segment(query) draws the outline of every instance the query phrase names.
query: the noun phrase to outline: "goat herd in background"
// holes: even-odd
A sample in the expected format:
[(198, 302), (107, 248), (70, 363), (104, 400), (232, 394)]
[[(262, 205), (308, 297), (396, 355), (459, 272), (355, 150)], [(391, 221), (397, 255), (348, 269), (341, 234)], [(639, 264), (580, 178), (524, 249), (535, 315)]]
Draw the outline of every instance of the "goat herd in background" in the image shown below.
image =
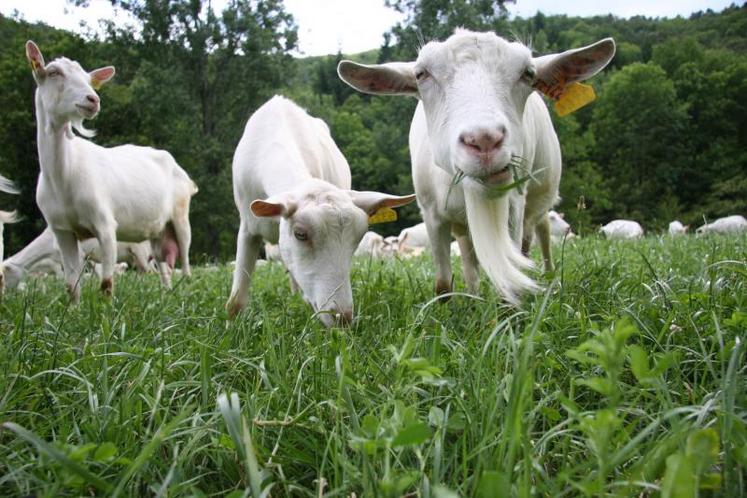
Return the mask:
[[(546, 271), (553, 270), (551, 240), (574, 237), (563, 217), (550, 209), (557, 202), (561, 173), (560, 146), (541, 92), (563, 106), (579, 107), (575, 89), (610, 63), (616, 49), (610, 37), (589, 46), (535, 58), (524, 44), (507, 41), (494, 34), (458, 30), (445, 41), (425, 44), (414, 62), (368, 65), (342, 60), (337, 73), (351, 87), (369, 94), (413, 96), (420, 99), (411, 124), (409, 140), (415, 195), (402, 196), (352, 190), (350, 166), (334, 142), (326, 124), (283, 97), (274, 96), (250, 117), (233, 158), (233, 191), (240, 218), (233, 283), (226, 310), (234, 317), (247, 304), (252, 274), (264, 241), (267, 259), (280, 259), (288, 270), (292, 289), (298, 289), (326, 326), (351, 323), (354, 311), (349, 269), (354, 254), (377, 257), (417, 255), (427, 249), (432, 252), (436, 268), (436, 293), (450, 293), (452, 284), (451, 255), (461, 255), (465, 281), (471, 293), (479, 289), (478, 262), (505, 301), (517, 304), (522, 294), (538, 287), (523, 271), (533, 265), (527, 256), (535, 234), (539, 241)], [(189, 255), (190, 240), (189, 205), (198, 188), (168, 152), (130, 144), (106, 149), (74, 134), (93, 136), (81, 123), (96, 116), (101, 106), (96, 90), (115, 75), (111, 66), (85, 72), (78, 63), (62, 57), (47, 64), (35, 42), (28, 41), (25, 50), (37, 86), (35, 100), (40, 174), (35, 198), (48, 226), (32, 243), (0, 264), (0, 289), (18, 287), (27, 273), (35, 271), (63, 273), (71, 300), (79, 301), (84, 255), (97, 262), (102, 292), (111, 296), (117, 262), (160, 273), (163, 285), (169, 286), (177, 258), (184, 276), (190, 276)], [(387, 239), (367, 229), (370, 223), (397, 219), (393, 209), (417, 199), (424, 222)], [(600, 229), (607, 238), (640, 238), (644, 230), (635, 221), (615, 220)], [(747, 219), (733, 215), (698, 228), (697, 233), (747, 231)], [(16, 221), (15, 214), (0, 210), (0, 260), (2, 260), (2, 225)], [(676, 221), (669, 225), (670, 235), (685, 234), (687, 227)], [(0, 176), (0, 191), (18, 193), (11, 182)]]

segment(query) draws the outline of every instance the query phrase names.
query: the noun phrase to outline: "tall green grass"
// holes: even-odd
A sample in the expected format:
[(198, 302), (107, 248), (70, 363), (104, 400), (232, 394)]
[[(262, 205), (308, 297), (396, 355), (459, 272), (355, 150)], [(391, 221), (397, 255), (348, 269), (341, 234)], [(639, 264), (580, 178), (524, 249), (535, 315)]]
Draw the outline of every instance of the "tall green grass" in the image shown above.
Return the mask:
[[(8, 293), (0, 305), (0, 495), (5, 496), (365, 496), (383, 497), (606, 496), (744, 496), (747, 492), (747, 398), (744, 342), (747, 337), (747, 237), (649, 238), (636, 242), (609, 242), (591, 238), (556, 247), (557, 271), (553, 276), (539, 276), (546, 291), (527, 299), (523, 309), (506, 308), (484, 280), (479, 298), (455, 294), (447, 304), (433, 300), (433, 266), (428, 256), (406, 261), (357, 261), (352, 278), (358, 318), (350, 329), (323, 329), (299, 296), (291, 295), (284, 271), (277, 263), (257, 268), (250, 307), (237, 321), (228, 322), (223, 307), (231, 285), (229, 267), (197, 268), (191, 281), (180, 280), (170, 292), (159, 288), (158, 277), (129, 274), (118, 279), (114, 301), (101, 298), (93, 281), (85, 283), (80, 307), (70, 308), (61, 282), (45, 279), (32, 282), (24, 293)], [(455, 289), (464, 291), (459, 270)]]

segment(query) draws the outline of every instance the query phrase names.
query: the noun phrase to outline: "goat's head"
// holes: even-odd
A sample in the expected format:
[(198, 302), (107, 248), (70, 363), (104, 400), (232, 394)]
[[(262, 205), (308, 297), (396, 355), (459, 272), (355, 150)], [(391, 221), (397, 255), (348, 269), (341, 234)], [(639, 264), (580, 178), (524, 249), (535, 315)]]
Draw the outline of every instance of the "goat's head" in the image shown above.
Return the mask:
[(477, 33), (464, 30), (458, 31), (444, 42), (431, 42), (422, 47), (416, 61), (408, 63), (392, 63), (377, 65), (363, 65), (343, 60), (338, 67), (339, 76), (351, 86), (363, 92), (375, 94), (400, 94), (417, 96), (422, 102), (426, 117), (431, 148), (437, 165), (453, 175), (459, 169), (478, 184), (496, 184), (510, 181), (511, 175), (508, 166), (514, 155), (522, 156), (523, 150), (523, 112), (528, 97), (535, 88), (556, 99), (569, 84), (589, 78), (606, 66), (616, 51), (614, 41), (608, 38), (586, 47), (557, 54), (533, 58), (530, 49), (520, 43), (508, 41), (492, 33)]
[(282, 259), (292, 277), (301, 289), (305, 300), (312, 306), (326, 326), (349, 323), (353, 317), (353, 304), (350, 280), (350, 266), (353, 255), (368, 227), (368, 217), (380, 208), (401, 206), (413, 201), (414, 195), (400, 197), (376, 192), (359, 192), (334, 189), (324, 182), (316, 181), (310, 186), (273, 196), (265, 200), (254, 200), (250, 207), (254, 216), (279, 219), (279, 246)]
[(54, 60), (46, 65), (39, 47), (30, 39), (26, 44), (26, 55), (31, 67), (33, 76), (37, 84), (37, 99), (54, 124), (61, 125), (68, 122), (78, 125), (85, 119), (93, 119), (100, 110), (100, 99), (95, 90), (114, 76), (115, 70), (112, 65), (87, 72), (76, 62), (63, 57)]

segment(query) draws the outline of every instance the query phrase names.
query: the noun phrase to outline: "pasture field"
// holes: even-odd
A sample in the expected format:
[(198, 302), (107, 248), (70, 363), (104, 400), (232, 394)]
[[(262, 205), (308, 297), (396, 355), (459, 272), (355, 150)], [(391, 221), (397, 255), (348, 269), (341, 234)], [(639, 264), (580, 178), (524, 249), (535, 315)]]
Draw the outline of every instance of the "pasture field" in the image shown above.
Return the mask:
[[(0, 305), (0, 496), (251, 496), (430, 497), (711, 496), (738, 497), (747, 494), (747, 390), (744, 341), (747, 337), (747, 236), (674, 239), (649, 237), (637, 242), (608, 242), (591, 236), (555, 249), (559, 267), (554, 276), (540, 278), (547, 290), (528, 299), (521, 311), (503, 307), (483, 276), (481, 300), (457, 294), (444, 304), (433, 301), (433, 267), (429, 255), (406, 261), (356, 261), (352, 274), (357, 318), (351, 329), (323, 329), (299, 296), (291, 295), (284, 270), (277, 263), (259, 267), (252, 286), (253, 302), (239, 320), (227, 322), (223, 307), (230, 290), (230, 267), (196, 267), (192, 280), (178, 280), (171, 292), (160, 289), (157, 275), (119, 277), (112, 302), (99, 295), (95, 281), (85, 282), (81, 306), (69, 308), (62, 281), (40, 280), (22, 292), (8, 292)], [(457, 267), (456, 291), (465, 290)]]

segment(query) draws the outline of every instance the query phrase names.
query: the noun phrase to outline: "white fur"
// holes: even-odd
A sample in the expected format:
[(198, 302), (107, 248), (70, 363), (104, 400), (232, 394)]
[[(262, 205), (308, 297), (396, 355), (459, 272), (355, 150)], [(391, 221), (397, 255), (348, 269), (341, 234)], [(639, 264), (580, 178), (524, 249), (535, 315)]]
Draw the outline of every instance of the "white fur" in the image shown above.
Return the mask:
[[(156, 257), (160, 259), (163, 251), (173, 255), (177, 246), (185, 276), (190, 273), (188, 256), (191, 234), (188, 216), (191, 197), (197, 192), (197, 187), (169, 153), (148, 147), (129, 145), (105, 148), (74, 135), (72, 129), (88, 135), (82, 127), (81, 121), (95, 117), (99, 109), (99, 99), (91, 84), (103, 84), (113, 76), (114, 71), (111, 67), (85, 72), (77, 62), (62, 57), (46, 65), (34, 42), (27, 42), (26, 50), (37, 85), (35, 101), (37, 121), (37, 141), (41, 171), (37, 188), (37, 203), (54, 235), (62, 255), (68, 289), (73, 300), (78, 301), (80, 293), (77, 283), (82, 266), (82, 261), (78, 241), (94, 236), (102, 248), (102, 291), (112, 292), (112, 279), (116, 257), (116, 241), (138, 242), (149, 240), (153, 244)], [(169, 285), (171, 269), (165, 262), (161, 262), (163, 284)]]
[(426, 249), (430, 249), (430, 243), (425, 223), (420, 223), (413, 226), (403, 229), (397, 238), (398, 242), (398, 252), (402, 255), (409, 253), (419, 248)]
[[(4, 225), (17, 222), (19, 218), (16, 211), (9, 212), (0, 210), (0, 261), (3, 261), (4, 249)], [(13, 182), (1, 175), (0, 176), (0, 191), (12, 194), (18, 194), (19, 192), (16, 188)], [(4, 265), (0, 262), (0, 297), (3, 294), (5, 286)]]
[[(38, 236), (24, 248), (2, 262), (2, 265), (5, 269), (6, 284), (9, 289), (16, 288), (21, 284), (28, 274), (36, 272), (43, 273), (56, 273), (56, 267), (62, 268), (63, 259), (52, 230), (48, 227)], [(117, 263), (126, 263), (142, 272), (155, 272), (151, 259), (153, 259), (152, 247), (149, 241), (138, 243), (117, 242)], [(102, 256), (97, 239), (87, 239), (80, 242), (79, 247), (83, 257), (91, 260), (96, 263), (101, 263)]]
[(730, 233), (742, 233), (747, 232), (747, 220), (744, 216), (738, 215), (734, 215), (717, 219), (716, 221), (700, 226), (696, 231), (696, 235), (704, 235), (710, 233), (719, 233), (723, 234)]
[[(410, 147), (415, 188), (431, 242), (437, 269), (436, 287), (438, 292), (450, 291), (451, 272), (448, 246), (450, 229), (462, 233), (462, 249), (465, 272), (476, 273), (468, 255), (474, 251), (493, 284), (509, 302), (517, 303), (521, 292), (537, 288), (532, 280), (520, 272), (531, 264), (517, 249), (517, 243), (527, 253), (535, 230), (540, 238), (546, 270), (552, 270), (547, 212), (556, 201), (561, 171), (560, 148), (547, 110), (542, 100), (533, 90), (539, 82), (548, 88), (557, 84), (556, 77), (563, 74), (569, 82), (590, 78), (608, 63), (614, 53), (614, 42), (609, 38), (591, 46), (555, 55), (533, 58), (529, 49), (520, 43), (510, 43), (492, 33), (480, 33), (459, 30), (444, 42), (430, 42), (422, 48), (415, 62), (366, 66), (343, 60), (337, 68), (341, 78), (358, 90), (369, 93), (414, 95), (420, 99), (410, 130)], [(531, 173), (533, 179), (526, 184), (522, 194), (515, 190), (499, 199), (489, 198), (490, 187), (507, 183), (513, 179), (508, 165), (514, 156), (522, 156), (524, 169), (520, 176)], [(447, 206), (445, 200), (453, 175), (460, 171), (467, 175), (460, 184), (452, 188)], [(469, 277), (470, 286), (476, 288), (476, 277)], [(565, 72), (571, 66), (579, 71)]]
[(668, 234), (671, 236), (675, 236), (686, 235), (688, 228), (688, 226), (683, 225), (680, 221), (676, 220), (669, 223), (668, 228)]
[(638, 239), (642, 237), (644, 233), (644, 231), (640, 224), (634, 221), (618, 219), (612, 221), (600, 228), (600, 231), (609, 239)]
[(377, 233), (372, 231), (368, 231), (364, 235), (354, 253), (355, 256), (363, 256), (377, 258), (381, 258), (385, 256), (385, 242), (384, 237)]
[(251, 278), (262, 240), (279, 244), (281, 257), (290, 274), (292, 285), (298, 285), (306, 301), (310, 303), (325, 325), (330, 326), (337, 320), (348, 323), (353, 318), (353, 301), (349, 275), (352, 256), (368, 227), (367, 216), (384, 206), (394, 207), (413, 201), (415, 196), (398, 197), (372, 192), (358, 192), (350, 190), (351, 176), (348, 164), (332, 139), (325, 122), (312, 117), (288, 99), (275, 95), (250, 117), (234, 155), (233, 166), (234, 197), (241, 220), (237, 243), (237, 254), (231, 295), (226, 305), (230, 315), (235, 315), (246, 305)]

